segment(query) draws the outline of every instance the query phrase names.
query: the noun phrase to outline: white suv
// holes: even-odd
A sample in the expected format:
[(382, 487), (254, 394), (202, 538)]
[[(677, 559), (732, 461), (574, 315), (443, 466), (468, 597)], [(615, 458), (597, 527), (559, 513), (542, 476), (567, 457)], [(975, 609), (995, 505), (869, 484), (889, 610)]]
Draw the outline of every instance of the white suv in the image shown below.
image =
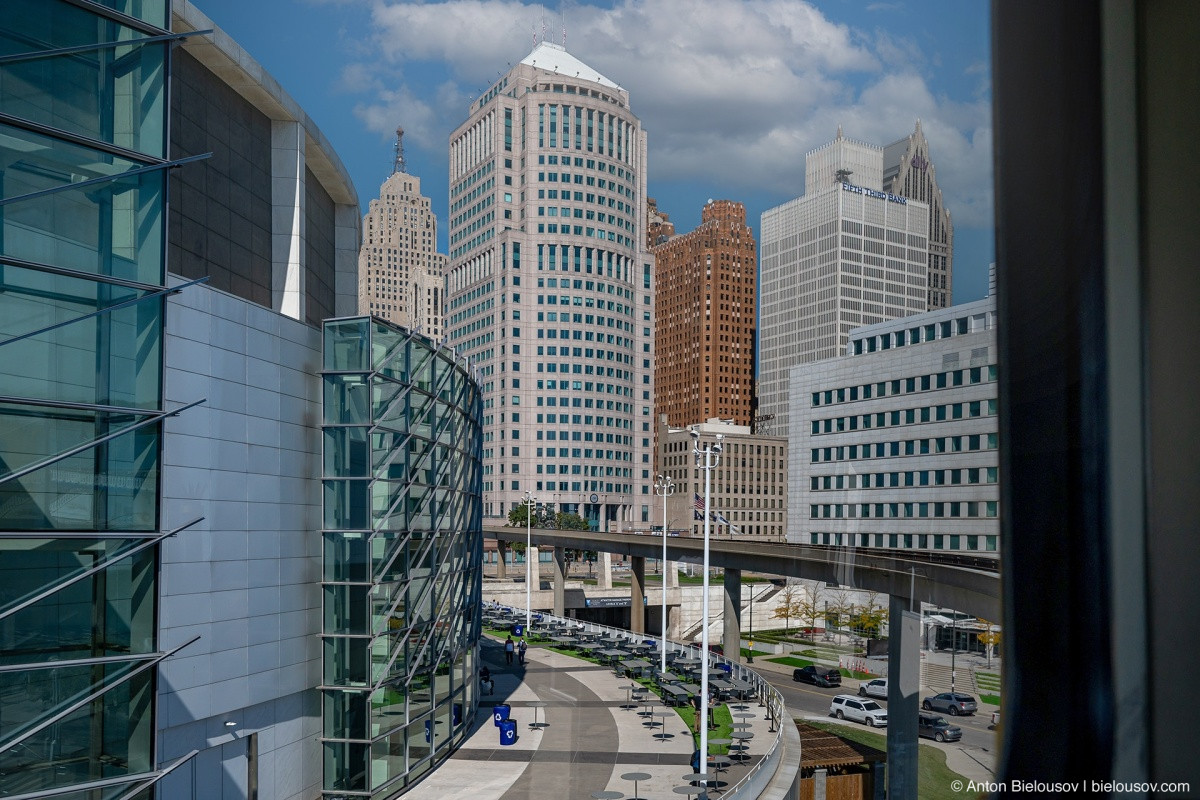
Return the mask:
[(858, 690), (858, 694), (864, 697), (868, 696), (886, 700), (888, 696), (888, 683), (887, 678), (879, 678), (867, 682), (861, 683)]
[(830, 713), (840, 719), (849, 719), (866, 724), (871, 727), (885, 727), (887, 723), (887, 711), (872, 700), (866, 699), (860, 699), (851, 695), (838, 695), (833, 698), (830, 708)]

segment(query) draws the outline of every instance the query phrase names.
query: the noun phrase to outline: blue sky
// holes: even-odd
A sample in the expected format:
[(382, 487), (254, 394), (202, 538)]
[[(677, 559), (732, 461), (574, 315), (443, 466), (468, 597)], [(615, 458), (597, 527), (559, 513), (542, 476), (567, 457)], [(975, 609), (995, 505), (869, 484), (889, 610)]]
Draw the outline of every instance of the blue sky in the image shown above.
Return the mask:
[(561, 44), (564, 25), (570, 52), (629, 91), (632, 109), (642, 120), (649, 139), (649, 193), (683, 233), (694, 227), (708, 198), (744, 201), (750, 225), (757, 230), (760, 212), (803, 193), (803, 153), (832, 139), (840, 123), (847, 137), (883, 145), (909, 134), (919, 116), (955, 228), (955, 302), (970, 302), (986, 295), (988, 265), (993, 259), (989, 9), (983, 0), (936, 0), (895, 2), (763, 0), (642, 0), (544, 5), (506, 0), (445, 0), (423, 3), (381, 0), (191, 0), (267, 69), (313, 118), (345, 162), (365, 208), (390, 170), (395, 127), (404, 126), (408, 171), (418, 175), (438, 217), (443, 244), (447, 189), (446, 166), (448, 133), (465, 119), (469, 102), (532, 49), (535, 35)]

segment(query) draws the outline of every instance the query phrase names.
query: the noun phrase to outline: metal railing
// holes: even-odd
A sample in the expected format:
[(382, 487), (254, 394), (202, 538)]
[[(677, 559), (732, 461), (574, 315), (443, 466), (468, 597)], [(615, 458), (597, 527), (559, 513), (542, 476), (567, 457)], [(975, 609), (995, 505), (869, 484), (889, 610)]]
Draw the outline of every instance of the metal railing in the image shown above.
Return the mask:
[[(752, 686), (755, 700), (765, 709), (773, 738), (765, 754), (735, 783), (722, 792), (722, 800), (757, 797), (766, 787), (772, 778), (780, 760), (784, 725), (788, 720), (784, 699), (780, 692), (759, 674), (742, 663), (731, 660), (711, 651), (708, 655), (712, 663), (729, 665), (731, 676), (739, 678)], [(660, 642), (665, 639), (647, 634), (638, 634), (628, 630), (556, 615), (534, 610), (532, 614), (544, 624), (548, 622), (568, 625), (580, 631)], [(699, 657), (699, 647), (693, 643), (685, 643), (666, 640), (666, 646), (678, 651), (691, 653)], [(484, 608), (500, 608), (519, 613), (522, 621), (525, 609), (519, 606), (506, 604), (487, 604)]]

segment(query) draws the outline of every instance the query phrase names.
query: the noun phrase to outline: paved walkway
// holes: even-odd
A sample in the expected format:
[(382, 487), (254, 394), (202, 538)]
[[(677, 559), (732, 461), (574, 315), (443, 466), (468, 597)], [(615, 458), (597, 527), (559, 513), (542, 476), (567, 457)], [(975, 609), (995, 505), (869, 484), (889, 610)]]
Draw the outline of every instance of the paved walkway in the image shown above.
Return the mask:
[[(458, 751), (404, 795), (406, 800), (443, 800), (453, 798), (520, 800), (588, 800), (593, 792), (609, 790), (633, 799), (635, 783), (620, 776), (634, 771), (651, 775), (637, 784), (637, 796), (646, 800), (681, 798), (672, 788), (684, 785), (694, 747), (690, 732), (676, 712), (659, 704), (655, 708), (668, 712), (664, 729), (661, 715), (650, 728), (642, 707), (626, 708), (630, 679), (617, 677), (611, 669), (538, 647), (529, 648), (526, 666), (506, 666), (499, 644), (485, 638), (480, 647), (496, 682), (494, 695), (484, 695), (476, 723), (478, 727)], [(753, 735), (750, 760), (743, 766), (734, 766), (721, 778), (732, 783), (740, 779), (774, 739), (763, 709), (754, 701), (743, 703)], [(518, 739), (514, 745), (500, 747), (498, 730), (491, 721), (492, 705), (500, 703), (511, 705), (510, 717), (517, 722)]]

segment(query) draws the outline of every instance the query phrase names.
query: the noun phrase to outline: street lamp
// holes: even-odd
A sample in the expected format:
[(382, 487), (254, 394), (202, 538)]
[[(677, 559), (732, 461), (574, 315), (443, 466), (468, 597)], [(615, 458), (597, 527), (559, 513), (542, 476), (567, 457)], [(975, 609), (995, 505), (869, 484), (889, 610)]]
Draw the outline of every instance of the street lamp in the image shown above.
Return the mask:
[(703, 716), (700, 727), (701, 779), (707, 781), (708, 735), (707, 712), (708, 705), (709, 679), (708, 659), (709, 655), (709, 601), (711, 478), (712, 470), (719, 464), (723, 435), (715, 434), (715, 442), (705, 444), (701, 450), (698, 430), (693, 426), (690, 430), (693, 441), (693, 450), (697, 467), (705, 471), (704, 520), (703, 549), (701, 669), (701, 708), (699, 712)]
[(666, 596), (667, 576), (667, 497), (675, 492), (675, 485), (671, 477), (661, 474), (657, 478), (654, 486), (656, 494), (663, 498), (663, 513), (661, 579), (662, 609), (661, 616), (661, 672), (666, 673), (666, 662), (667, 642), (666, 638), (667, 626), (667, 600)]
[(754, 583), (749, 583), (750, 593), (749, 620), (750, 627), (749, 646), (747, 659), (747, 663), (753, 663), (753, 614), (754, 592)]
[(531, 588), (532, 590), (530, 561), (531, 541), (531, 523), (533, 511), (536, 501), (531, 491), (527, 490), (525, 499), (521, 502), (526, 506), (527, 528), (527, 548), (525, 554), (526, 609), (526, 616), (525, 635), (529, 635), (531, 620)]

